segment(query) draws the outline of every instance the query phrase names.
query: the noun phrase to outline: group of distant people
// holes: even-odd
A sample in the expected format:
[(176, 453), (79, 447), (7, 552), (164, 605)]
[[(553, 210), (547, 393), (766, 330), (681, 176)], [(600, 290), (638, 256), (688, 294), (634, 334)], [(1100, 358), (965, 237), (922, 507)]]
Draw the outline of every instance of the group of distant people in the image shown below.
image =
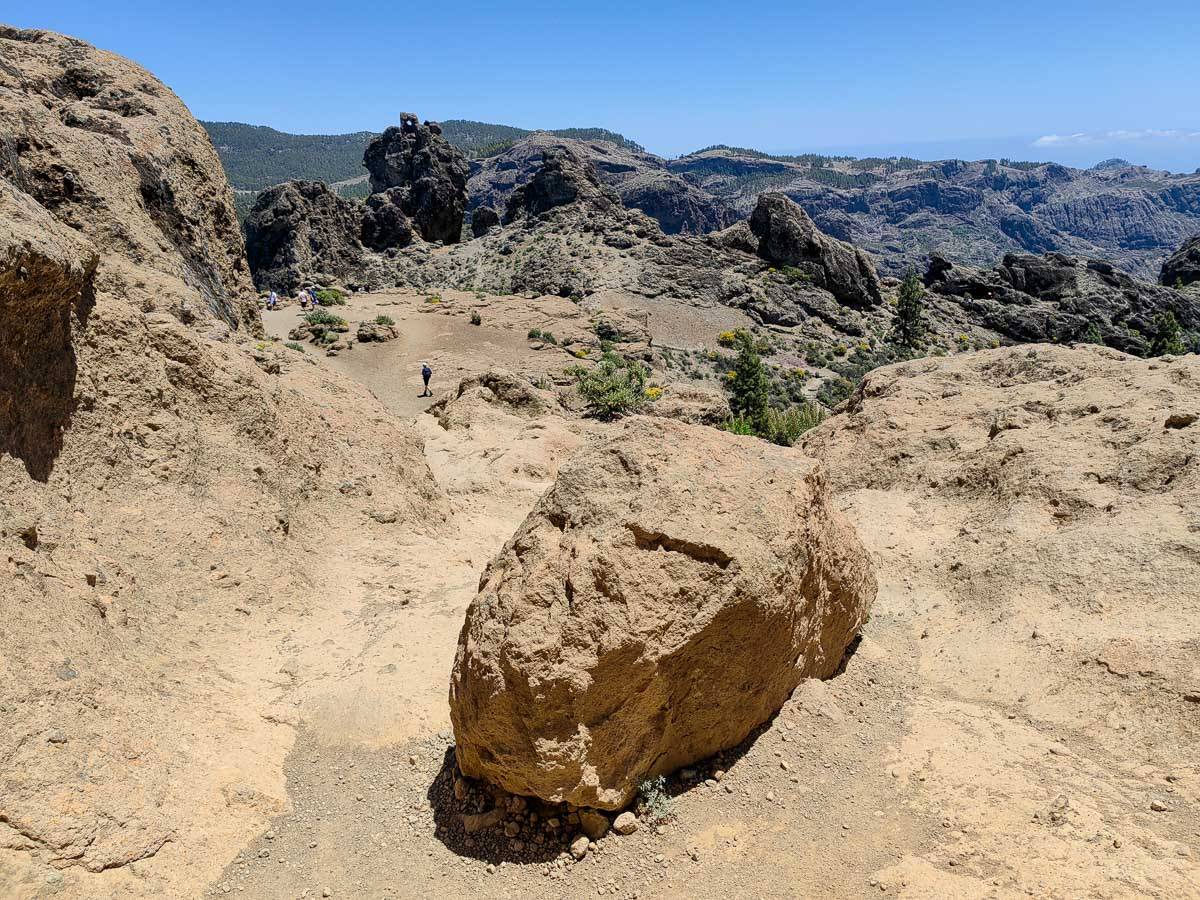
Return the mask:
[[(315, 287), (301, 288), (296, 297), (296, 299), (302, 309), (306, 309), (310, 307), (315, 308), (322, 306)], [(271, 310), (276, 310), (279, 305), (279, 296), (274, 290), (270, 291), (266, 301), (266, 309)]]

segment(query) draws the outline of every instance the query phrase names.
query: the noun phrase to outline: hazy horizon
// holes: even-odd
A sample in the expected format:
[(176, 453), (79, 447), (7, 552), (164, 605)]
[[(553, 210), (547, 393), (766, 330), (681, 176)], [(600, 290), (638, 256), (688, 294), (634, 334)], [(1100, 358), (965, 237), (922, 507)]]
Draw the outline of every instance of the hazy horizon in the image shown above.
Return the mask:
[(877, 0), (853, 0), (835, 5), (768, 0), (737, 16), (714, 2), (561, 4), (522, 0), (501, 7), (469, 0), (456, 7), (344, 5), (335, 10), (311, 0), (250, 5), (214, 0), (203, 7), (164, 7), (139, 0), (103, 3), (66, 0), (54, 5), (12, 0), (3, 18), (19, 26), (60, 31), (133, 59), (171, 85), (199, 119), (263, 124), (297, 134), (378, 131), (406, 109), (428, 119), (458, 118), (540, 128), (599, 126), (621, 132), (659, 155), (672, 157), (719, 142), (771, 152), (837, 152), (855, 155), (1037, 159), (1085, 167), (1112, 156), (1170, 171), (1191, 172), (1200, 167), (1200, 119), (1191, 90), (1200, 78), (1200, 29), (1190, 3), (1168, 0), (1139, 18), (1113, 0), (960, 4), (950, 11), (931, 0), (916, 0), (902, 8)]

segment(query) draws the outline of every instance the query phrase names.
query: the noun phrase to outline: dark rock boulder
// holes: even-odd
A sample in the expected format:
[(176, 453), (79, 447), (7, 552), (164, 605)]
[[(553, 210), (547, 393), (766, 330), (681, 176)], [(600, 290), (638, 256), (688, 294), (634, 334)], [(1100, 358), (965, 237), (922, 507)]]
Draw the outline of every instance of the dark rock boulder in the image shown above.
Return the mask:
[(1099, 342), (1126, 352), (1145, 356), (1156, 329), (1155, 317), (1170, 310), (1186, 331), (1200, 329), (1200, 303), (1187, 294), (1131, 277), (1104, 260), (1076, 259), (1060, 254), (1032, 255), (1008, 254), (999, 265), (987, 270), (954, 264), (940, 256), (932, 256), (924, 281), (934, 295), (933, 301), (950, 300), (962, 310), (966, 319), (1016, 342)]
[(1186, 286), (1200, 281), (1200, 233), (1187, 242), (1164, 262), (1161, 270), (1160, 283), (1171, 288), (1181, 284)]
[(496, 210), (488, 206), (480, 206), (473, 211), (471, 222), (473, 236), (477, 238), (485, 234), (492, 228), (500, 225), (500, 217)]
[(360, 239), (362, 209), (355, 203), (340, 197), (322, 182), (300, 181), (281, 184), (260, 193), (245, 225), (247, 255), (256, 286), (261, 290), (270, 289), (290, 293), (321, 272), (343, 280), (359, 268), (363, 260), (363, 249)]
[(552, 147), (566, 149), (592, 165), (600, 182), (615, 190), (625, 208), (639, 210), (656, 220), (664, 233), (706, 233), (728, 226), (742, 216), (728, 205), (680, 175), (671, 172), (666, 161), (657, 156), (602, 140), (576, 140), (539, 132), (527, 136), (496, 156), (472, 161), (469, 183), (469, 202), (472, 209), (483, 205), (504, 211), (514, 190), (530, 181), (541, 166), (545, 152)]
[(775, 265), (794, 267), (806, 274), (813, 284), (830, 292), (843, 304), (857, 308), (877, 306), (882, 302), (878, 277), (873, 263), (863, 251), (828, 236), (820, 231), (802, 208), (783, 194), (768, 193), (760, 196), (750, 220), (750, 230), (758, 239), (758, 254)]
[(417, 124), (416, 118), (410, 114), (403, 114), (400, 127), (392, 126), (368, 144), (364, 154), (364, 164), (369, 171), (372, 191), (377, 194), (394, 190), (398, 191), (389, 201), (407, 217), (424, 240), (451, 244), (460, 241), (466, 205), (469, 168), (462, 152), (446, 141), (435, 123)]
[(527, 183), (513, 191), (508, 202), (505, 221), (510, 222), (522, 217), (535, 217), (558, 207), (579, 202), (587, 205), (595, 211), (608, 212), (621, 205), (616, 193), (600, 182), (595, 169), (590, 162), (567, 147), (549, 147), (544, 151), (541, 167)]
[(361, 222), (361, 240), (366, 247), (379, 251), (408, 246), (413, 241), (413, 230), (412, 223), (402, 208), (406, 193), (401, 188), (393, 188), (386, 191), (372, 195), (366, 200)]

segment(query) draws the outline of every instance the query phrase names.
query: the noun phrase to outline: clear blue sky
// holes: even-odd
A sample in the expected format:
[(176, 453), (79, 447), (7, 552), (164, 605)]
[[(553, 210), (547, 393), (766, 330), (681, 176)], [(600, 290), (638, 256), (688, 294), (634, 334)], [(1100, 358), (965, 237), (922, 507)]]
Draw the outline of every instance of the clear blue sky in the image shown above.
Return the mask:
[(1106, 0), (951, 2), (854, 0), (729, 2), (645, 0), (592, 3), (508, 2), (264, 3), (205, 0), (186, 4), (121, 0), (5, 0), (0, 19), (15, 25), (59, 30), (135, 59), (168, 83), (200, 118), (242, 121), (306, 133), (380, 129), (405, 109), (431, 119), (468, 118), (533, 127), (599, 125), (626, 133), (658, 153), (673, 155), (720, 141), (779, 151), (822, 149), (924, 150), (923, 155), (1015, 156), (1089, 163), (1113, 154), (1189, 171), (1200, 166), (1200, 19), (1195, 0), (1158, 0), (1137, 5)]

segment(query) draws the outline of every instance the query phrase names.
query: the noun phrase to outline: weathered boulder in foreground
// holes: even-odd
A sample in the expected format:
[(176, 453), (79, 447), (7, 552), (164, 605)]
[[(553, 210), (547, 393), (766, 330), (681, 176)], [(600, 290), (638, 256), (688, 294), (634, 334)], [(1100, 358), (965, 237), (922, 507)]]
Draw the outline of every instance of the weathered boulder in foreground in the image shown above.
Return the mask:
[(634, 417), (609, 442), (577, 455), (486, 571), (461, 633), (449, 692), (459, 766), (465, 775), (490, 780), (512, 793), (612, 810), (629, 803), (643, 779), (674, 770), (739, 743), (778, 710), (802, 678), (832, 676), (866, 617), (877, 590), (870, 563), (855, 534), (830, 507), (823, 473), (814, 461), (764, 442), (670, 421)]
[(804, 272), (814, 284), (832, 293), (840, 302), (855, 307), (878, 306), (882, 301), (879, 282), (874, 264), (867, 254), (851, 245), (830, 237), (821, 231), (802, 208), (783, 194), (766, 193), (761, 195), (750, 219), (750, 229), (758, 241), (758, 254), (777, 265), (797, 268)]

